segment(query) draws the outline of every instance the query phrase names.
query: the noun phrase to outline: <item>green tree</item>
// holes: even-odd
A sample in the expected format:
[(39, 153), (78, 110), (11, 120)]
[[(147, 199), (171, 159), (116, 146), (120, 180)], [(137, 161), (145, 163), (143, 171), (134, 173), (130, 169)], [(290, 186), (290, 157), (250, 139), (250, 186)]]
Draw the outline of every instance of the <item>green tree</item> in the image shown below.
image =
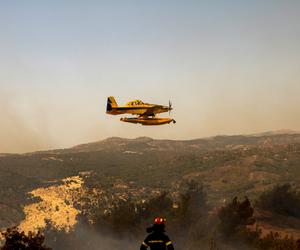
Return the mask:
[(240, 202), (236, 196), (230, 203), (225, 206), (221, 208), (218, 214), (220, 221), (219, 229), (222, 235), (228, 238), (233, 236), (241, 230), (245, 230), (247, 225), (252, 225), (256, 222), (253, 216), (253, 212), (254, 210), (248, 198), (246, 196), (244, 200), (245, 201)]
[(29, 232), (27, 236), (24, 232), (20, 232), (15, 228), (9, 228), (3, 233), (2, 234), (5, 238), (5, 243), (1, 250), (31, 250), (51, 250), (51, 248), (45, 247), (44, 242), (45, 238), (43, 234), (39, 232), (37, 234), (30, 232)]
[(257, 206), (262, 209), (272, 211), (272, 212), (286, 216), (290, 216), (298, 218), (300, 218), (300, 192), (297, 191), (293, 189), (292, 188), (290, 184), (285, 184), (281, 185), (277, 185), (271, 190), (264, 192), (259, 198), (256, 203)]
[(206, 201), (207, 201), (206, 193), (204, 192), (202, 184), (194, 180), (192, 180), (185, 183), (186, 187), (185, 189), (186, 191), (180, 195), (180, 200), (178, 214), (179, 222), (181, 227), (183, 228), (190, 227), (191, 225), (196, 223), (199, 218), (203, 216), (207, 211)]

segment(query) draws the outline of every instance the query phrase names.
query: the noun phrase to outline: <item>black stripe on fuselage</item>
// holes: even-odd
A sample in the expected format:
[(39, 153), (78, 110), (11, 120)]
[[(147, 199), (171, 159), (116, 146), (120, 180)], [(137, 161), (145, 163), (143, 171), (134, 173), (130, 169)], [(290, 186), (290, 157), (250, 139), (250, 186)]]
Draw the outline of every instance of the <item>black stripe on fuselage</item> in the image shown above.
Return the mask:
[(150, 109), (154, 107), (115, 107), (112, 109), (119, 110), (128, 110), (126, 109), (130, 110), (143, 109)]

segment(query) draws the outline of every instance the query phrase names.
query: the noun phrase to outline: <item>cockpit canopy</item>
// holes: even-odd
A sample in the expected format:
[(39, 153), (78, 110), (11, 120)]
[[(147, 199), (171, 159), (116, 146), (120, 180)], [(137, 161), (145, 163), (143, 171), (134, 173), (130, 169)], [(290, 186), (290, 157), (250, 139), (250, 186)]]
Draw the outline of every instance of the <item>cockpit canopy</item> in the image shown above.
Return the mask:
[(133, 100), (135, 101), (131, 101), (126, 104), (126, 106), (133, 106), (144, 105), (144, 103), (140, 100)]

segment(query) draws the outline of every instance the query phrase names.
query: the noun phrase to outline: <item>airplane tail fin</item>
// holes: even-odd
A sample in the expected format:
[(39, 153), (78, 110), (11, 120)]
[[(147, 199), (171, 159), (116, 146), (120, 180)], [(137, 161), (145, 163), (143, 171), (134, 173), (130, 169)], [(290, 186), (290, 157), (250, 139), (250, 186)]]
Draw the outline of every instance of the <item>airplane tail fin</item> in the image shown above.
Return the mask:
[(118, 107), (118, 105), (114, 97), (113, 96), (109, 96), (111, 97), (108, 97), (107, 101), (107, 105), (106, 112), (109, 112), (114, 108)]

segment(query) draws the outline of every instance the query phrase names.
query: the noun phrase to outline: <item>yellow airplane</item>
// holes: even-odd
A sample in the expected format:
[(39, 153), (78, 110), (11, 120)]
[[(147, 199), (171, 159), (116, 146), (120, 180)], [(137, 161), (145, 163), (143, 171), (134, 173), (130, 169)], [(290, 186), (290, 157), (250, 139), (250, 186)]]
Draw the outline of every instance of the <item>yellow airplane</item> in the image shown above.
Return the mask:
[(177, 122), (173, 119), (169, 118), (159, 118), (154, 116), (159, 113), (169, 112), (173, 109), (171, 104), (169, 101), (169, 106), (158, 105), (154, 104), (144, 103), (140, 100), (136, 100), (128, 102), (125, 106), (118, 106), (118, 105), (114, 97), (110, 96), (107, 101), (106, 113), (112, 115), (129, 114), (136, 115), (135, 117), (121, 118), (120, 120), (124, 122), (134, 123), (138, 123), (144, 125), (159, 125), (168, 124), (172, 122), (175, 123)]

